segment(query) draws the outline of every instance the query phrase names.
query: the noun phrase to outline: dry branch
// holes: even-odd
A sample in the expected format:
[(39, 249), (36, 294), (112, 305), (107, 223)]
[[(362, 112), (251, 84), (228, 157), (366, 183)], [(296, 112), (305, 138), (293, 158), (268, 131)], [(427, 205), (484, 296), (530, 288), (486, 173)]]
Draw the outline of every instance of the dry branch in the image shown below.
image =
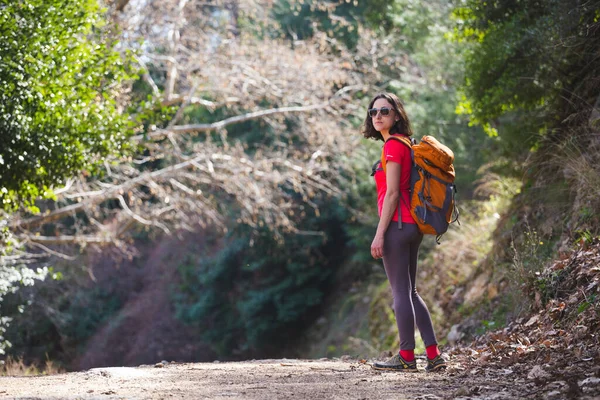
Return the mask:
[(161, 138), (171, 133), (195, 133), (213, 131), (217, 131), (229, 125), (257, 119), (271, 115), (300, 112), (305, 112), (323, 108), (329, 106), (329, 102), (306, 106), (288, 107), (276, 108), (249, 113), (228, 118), (214, 123), (206, 124), (198, 124), (174, 126), (168, 129), (158, 130), (146, 135), (137, 135), (132, 138), (135, 141), (140, 141), (146, 138), (151, 139), (156, 139)]
[(115, 244), (115, 238), (111, 237), (106, 237), (82, 235), (71, 235), (51, 236), (19, 235), (19, 239), (26, 241), (38, 243), (46, 245), (71, 244)]
[[(216, 24), (198, 0), (149, 0), (145, 2), (130, 2), (116, 17), (125, 34), (123, 44), (137, 50), (139, 64), (146, 70), (142, 78), (150, 85), (152, 93), (163, 106), (179, 105), (179, 109), (171, 121), (163, 121), (164, 128), (133, 137), (146, 151), (138, 160), (120, 160), (116, 165), (105, 162), (105, 176), (101, 179), (92, 177), (69, 180), (65, 187), (57, 190), (56, 209), (33, 217), (13, 216), (7, 225), (22, 238), (43, 245), (74, 243), (106, 244), (118, 239), (137, 224), (161, 228), (165, 233), (211, 224), (221, 227), (228, 226), (220, 208), (223, 203), (232, 205), (238, 213), (236, 220), (255, 226), (264, 224), (276, 231), (282, 229), (303, 234), (319, 234), (300, 230), (294, 224), (294, 209), (303, 203), (316, 208), (313, 197), (319, 193), (335, 196), (342, 194), (334, 182), (341, 174), (334, 172), (344, 168), (332, 155), (352, 151), (354, 139), (337, 133), (348, 124), (346, 116), (354, 112), (352, 93), (359, 90), (368, 91), (370, 87), (353, 70), (356, 61), (350, 55), (345, 62), (325, 52), (323, 40), (307, 41), (293, 49), (283, 41), (229, 36), (229, 27)], [(268, 145), (248, 150), (245, 143), (227, 141), (225, 129), (231, 125), (261, 118), (277, 137)], [(226, 107), (231, 117), (212, 123), (190, 123), (177, 125), (195, 105), (210, 110)], [(212, 144), (210, 135), (201, 142), (184, 133), (216, 132), (222, 135), (225, 145)], [(56, 236), (39, 236), (37, 230), (46, 223), (53, 223)], [(294, 124), (291, 132), (284, 116), (294, 113)], [(263, 109), (266, 104), (291, 106)], [(93, 223), (83, 223), (82, 213)], [(118, 100), (127, 106), (128, 96)]]

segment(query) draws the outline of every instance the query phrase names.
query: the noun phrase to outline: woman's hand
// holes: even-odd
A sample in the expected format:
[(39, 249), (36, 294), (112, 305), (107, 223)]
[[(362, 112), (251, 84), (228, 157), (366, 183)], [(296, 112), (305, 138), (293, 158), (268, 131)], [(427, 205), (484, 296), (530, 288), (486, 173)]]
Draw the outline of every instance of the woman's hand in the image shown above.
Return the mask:
[(382, 236), (376, 235), (372, 243), (371, 248), (371, 254), (375, 259), (379, 259), (383, 257), (383, 255), (384, 237)]

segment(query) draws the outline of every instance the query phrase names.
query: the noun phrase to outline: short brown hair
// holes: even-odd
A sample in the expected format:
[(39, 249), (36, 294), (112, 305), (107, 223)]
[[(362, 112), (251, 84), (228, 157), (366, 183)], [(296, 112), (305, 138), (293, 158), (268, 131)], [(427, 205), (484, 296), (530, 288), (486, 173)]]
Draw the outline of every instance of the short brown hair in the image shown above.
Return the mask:
[[(393, 106), (394, 110), (400, 118), (392, 127), (390, 130), (390, 134), (401, 133), (411, 136), (413, 134), (410, 122), (402, 103), (396, 95), (392, 93), (384, 92), (383, 93), (379, 93), (373, 98), (369, 104), (368, 109), (371, 109), (376, 100), (383, 98), (385, 99)], [(375, 129), (372, 123), (372, 119), (369, 115), (367, 110), (367, 114), (363, 125), (362, 132), (365, 138), (371, 138), (377, 140), (383, 140), (382, 134)]]

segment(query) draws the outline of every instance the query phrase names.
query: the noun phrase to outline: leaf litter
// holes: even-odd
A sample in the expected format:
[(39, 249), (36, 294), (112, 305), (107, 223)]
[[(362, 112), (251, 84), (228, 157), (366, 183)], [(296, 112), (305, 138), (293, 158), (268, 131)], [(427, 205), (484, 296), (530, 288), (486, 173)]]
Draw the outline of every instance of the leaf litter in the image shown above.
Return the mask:
[[(483, 375), (502, 380), (506, 393), (513, 392), (513, 388), (519, 388), (519, 398), (530, 399), (594, 399), (600, 397), (600, 284), (600, 243), (597, 239), (594, 243), (581, 245), (567, 257), (548, 265), (537, 277), (538, 282), (552, 283), (545, 288), (552, 294), (536, 292), (533, 296), (537, 299), (531, 314), (510, 323), (502, 329), (488, 332), (478, 337), (467, 347), (454, 346), (448, 353), (451, 365), (458, 366), (463, 377)], [(460, 388), (448, 398), (489, 398), (493, 392), (499, 394), (498, 387), (489, 390), (479, 387), (476, 392)], [(544, 305), (541, 300), (545, 297), (552, 297)]]

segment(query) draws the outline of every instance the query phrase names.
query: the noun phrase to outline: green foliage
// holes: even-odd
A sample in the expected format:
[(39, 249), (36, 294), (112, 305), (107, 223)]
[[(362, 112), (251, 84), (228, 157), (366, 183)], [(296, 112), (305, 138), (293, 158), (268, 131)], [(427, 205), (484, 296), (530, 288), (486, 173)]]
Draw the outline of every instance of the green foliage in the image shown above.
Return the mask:
[(64, 299), (64, 303), (61, 307), (66, 318), (61, 334), (78, 343), (84, 343), (86, 339), (92, 336), (100, 325), (121, 308), (121, 300), (116, 296), (105, 288), (95, 286), (90, 289), (76, 293), (72, 298)]
[(294, 339), (302, 328), (303, 324), (311, 320), (312, 312), (323, 302), (335, 270), (342, 259), (345, 237), (341, 226), (346, 214), (339, 203), (333, 199), (320, 198), (320, 218), (310, 209), (306, 208), (298, 221), (301, 227), (317, 232), (308, 235), (286, 234), (279, 243), (266, 228), (253, 230), (246, 226), (239, 225), (225, 238), (226, 246), (214, 256), (205, 255), (179, 266), (182, 284), (176, 297), (178, 317), (188, 323), (201, 328), (204, 339), (213, 344), (219, 354), (226, 357), (234, 354), (260, 352), (264, 355), (277, 350)]
[(386, 280), (381, 282), (372, 296), (368, 315), (369, 321), (369, 334), (375, 348), (382, 349), (391, 349), (399, 347), (399, 340), (397, 327), (393, 308), (390, 306), (393, 300), (388, 280)]
[(395, 33), (401, 47), (411, 50), (418, 48), (434, 31), (440, 22), (439, 15), (440, 11), (449, 8), (449, 4), (440, 1), (396, 0), (392, 1), (374, 0), (369, 1), (365, 0), (343, 1), (339, 3), (316, 0), (278, 0), (273, 10), (273, 18), (279, 22), (279, 31), (284, 32), (285, 37), (295, 40), (302, 40), (312, 37), (316, 30), (324, 32), (330, 37), (338, 40), (350, 49), (355, 49), (360, 37), (360, 29), (365, 26), (384, 33)]
[(523, 285), (536, 279), (543, 269), (545, 263), (551, 258), (553, 251), (552, 240), (557, 240), (550, 236), (544, 237), (533, 228), (528, 228), (523, 234), (516, 237), (511, 244), (511, 248), (513, 256), (513, 261), (510, 276), (517, 284)]
[(278, 32), (283, 32), (286, 38), (293, 40), (302, 40), (312, 37), (318, 30), (324, 32), (330, 37), (338, 40), (350, 49), (355, 49), (359, 39), (359, 25), (366, 23), (376, 26), (380, 24), (390, 27), (391, 23), (387, 15), (390, 3), (381, 0), (369, 1), (363, 0), (345, 1), (336, 3), (317, 0), (278, 0), (273, 9), (273, 17), (279, 24)]
[[(385, 3), (387, 6), (385, 14), (380, 14), (380, 20), (372, 16), (369, 20), (374, 29), (381, 27), (387, 32), (393, 32), (398, 39), (398, 44), (401, 48), (405, 49), (412, 55), (416, 55), (426, 49), (426, 43), (434, 39), (440, 38), (448, 23), (447, 16), (451, 9), (451, 3), (437, 0), (430, 1), (408, 0), (395, 0), (390, 2)], [(428, 48), (433, 52), (439, 52), (439, 54), (444, 54), (441, 50), (448, 51), (448, 43), (440, 48)], [(454, 68), (451, 64), (447, 67)]]
[(534, 136), (559, 122), (556, 108), (562, 103), (561, 94), (570, 89), (582, 70), (590, 67), (593, 35), (592, 27), (598, 24), (594, 4), (560, 0), (540, 1), (533, 0), (481, 2), (470, 0), (454, 10), (454, 16), (457, 23), (454, 34), (456, 40), (471, 42), (473, 46), (466, 59), (465, 97), (459, 108), (460, 112), (470, 115), (473, 123), (481, 124), (492, 135), (497, 135), (501, 126), (507, 142), (518, 140), (525, 151), (535, 147), (538, 139)]
[(104, 156), (125, 152), (130, 128), (125, 115), (117, 107), (115, 95), (124, 81), (130, 77), (123, 58), (113, 48), (115, 43), (106, 38), (100, 9), (96, 0), (24, 0), (0, 5), (0, 179), (1, 185), (0, 194), (1, 208), (12, 210), (22, 201), (31, 206), (34, 199), (39, 196), (51, 198), (52, 194), (49, 188), (81, 170), (94, 167)]
[[(107, 156), (125, 153), (128, 149), (127, 139), (132, 130), (125, 114), (119, 109), (115, 99), (124, 82), (132, 77), (124, 57), (114, 50), (115, 44), (109, 37), (99, 5), (96, 0), (24, 0), (16, 2), (2, 2), (0, 12), (0, 209), (11, 211), (23, 204), (32, 212), (38, 211), (33, 202), (37, 197), (53, 198), (52, 186), (61, 184), (66, 178), (86, 169), (93, 173), (95, 167)], [(46, 277), (52, 271), (47, 268), (31, 269), (19, 263), (20, 245), (10, 235), (4, 227), (0, 248), (3, 258), (0, 267), (0, 306), (3, 297)], [(5, 332), (9, 322), (7, 310), (3, 309), (0, 324), (0, 334)], [(9, 344), (0, 336), (0, 353)]]
[(577, 311), (578, 314), (580, 314), (587, 310), (588, 308), (593, 307), (595, 308), (598, 307), (599, 297), (597, 293), (593, 293), (587, 297), (586, 300), (582, 301), (578, 306)]
[[(88, 273), (84, 270), (74, 271), (72, 266), (64, 279), (61, 272), (49, 271), (54, 279), (39, 283), (33, 287), (23, 288), (7, 297), (2, 303), (2, 313), (12, 319), (10, 326), (6, 330), (6, 338), (12, 345), (9, 353), (16, 357), (24, 357), (29, 361), (49, 359), (67, 363), (70, 357), (76, 356), (78, 352), (98, 329), (104, 323), (122, 307), (122, 295), (118, 291), (118, 286), (104, 285), (95, 282), (90, 285)], [(86, 280), (88, 284), (83, 284), (81, 280)]]
[(21, 246), (13, 238), (7, 227), (3, 227), (0, 231), (0, 355), (5, 354), (5, 350), (13, 345), (4, 336), (9, 325), (12, 319), (3, 307), (3, 300), (6, 295), (16, 292), (19, 288), (33, 285), (36, 280), (44, 280), (49, 273), (53, 271), (47, 267), (32, 269), (20, 263), (15, 259), (13, 251)]
[(398, 0), (391, 3), (388, 13), (394, 23), (390, 27), (392, 34), (387, 48), (387, 52), (400, 51), (408, 54), (415, 65), (414, 69), (407, 66), (395, 67), (386, 72), (386, 66), (381, 66), (387, 76), (393, 77), (387, 83), (387, 90), (396, 93), (404, 102), (417, 139), (425, 135), (433, 135), (455, 152), (456, 183), (459, 191), (459, 199), (471, 198), (479, 172), (479, 168), (487, 162), (496, 147), (494, 141), (488, 137), (480, 127), (470, 126), (468, 117), (456, 114), (456, 110), (460, 103), (459, 87), (464, 79), (464, 58), (469, 50), (469, 45), (448, 40), (453, 28), (451, 20), (452, 4), (442, 1), (420, 2), (408, 0)]

